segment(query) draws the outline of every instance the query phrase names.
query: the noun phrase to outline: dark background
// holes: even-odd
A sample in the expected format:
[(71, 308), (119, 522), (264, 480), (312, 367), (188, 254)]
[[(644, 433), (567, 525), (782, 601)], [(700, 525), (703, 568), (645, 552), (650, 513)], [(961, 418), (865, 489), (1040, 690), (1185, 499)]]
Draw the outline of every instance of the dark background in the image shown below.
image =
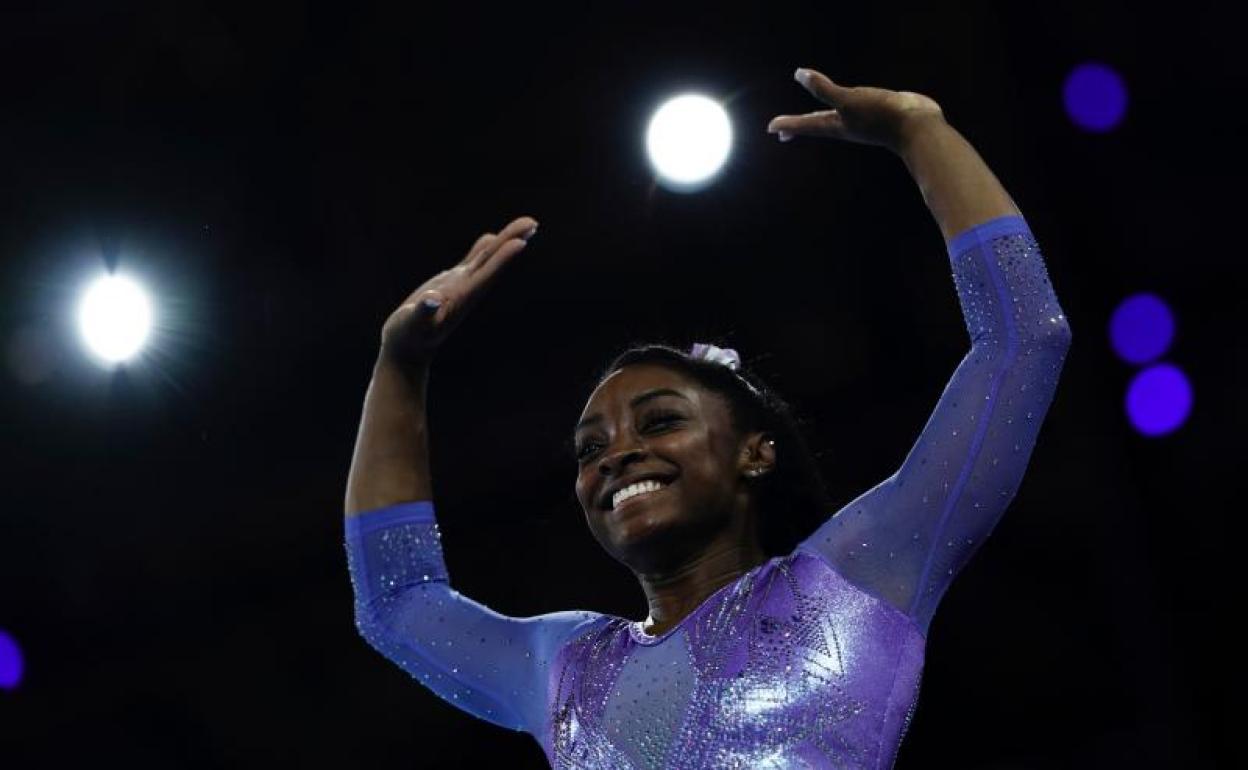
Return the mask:
[[(413, 287), (459, 259), (477, 237), (525, 214), (542, 223), (538, 235), (439, 355), (429, 393), (436, 500), (453, 586), (511, 616), (582, 607), (642, 619), (645, 600), (630, 573), (592, 541), (573, 493), (575, 466), (564, 444), (603, 363), (633, 340), (722, 341), (800, 408), (839, 508), (899, 467), (969, 343), (940, 232), (901, 161), (885, 149), (816, 138), (781, 144), (764, 131), (770, 117), (824, 108), (791, 79), (795, 66), (812, 66), (841, 83), (920, 91), (935, 98), (1009, 189), (1038, 238), (1074, 337), (1061, 382), (1018, 497), (944, 600), (932, 626), (919, 705), (897, 768), (1212, 767), (1224, 739), (1229, 686), (1226, 564), (1233, 506), (1211, 495), (1243, 485), (1231, 454), (1244, 405), (1238, 189), (1232, 185), (1243, 93), (1238, 28), (1219, 6), (1187, 3), (1144, 16), (1142, 3), (953, 4), (597, 3), (570, 10), (457, 4), (458, 12), (272, 2), (235, 12), (200, 2), (139, 4), (6, 3), (0, 17), (0, 336), (3, 353), (0, 625), (24, 645), (26, 679), (0, 697), (0, 765), (22, 767), (115, 759), (146, 767), (547, 765), (535, 741), (455, 711), (369, 647), (355, 631), (342, 528), (345, 480), (382, 320)], [(1122, 411), (1132, 368), (1113, 355), (1106, 326), (1116, 304), (1137, 291), (1159, 292), (1177, 312), (1177, 337), (1164, 359), (1184, 367), (1196, 389), (1185, 427), (1161, 439), (1137, 436)], [(677, 195), (656, 186), (642, 152), (645, 120), (664, 96), (694, 88), (727, 99), (737, 138), (724, 177), (699, 195)], [(100, 371), (80, 353), (71, 313), (78, 290), (111, 259), (145, 280), (161, 314), (150, 349), (121, 373)], [(1127, 80), (1127, 118), (1110, 134), (1084, 133), (1064, 115), (1060, 88), (1070, 69), (1090, 59), (1110, 64)]]

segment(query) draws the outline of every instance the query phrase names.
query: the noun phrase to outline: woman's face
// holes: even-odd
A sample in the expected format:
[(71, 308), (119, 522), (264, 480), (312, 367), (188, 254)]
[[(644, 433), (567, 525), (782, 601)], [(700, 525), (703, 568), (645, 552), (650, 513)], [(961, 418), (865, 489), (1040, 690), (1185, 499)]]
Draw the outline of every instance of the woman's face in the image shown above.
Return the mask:
[[(576, 492), (593, 536), (613, 557), (636, 570), (646, 571), (679, 562), (727, 528), (751, 524), (749, 492), (743, 475), (750, 462), (750, 442), (733, 432), (727, 402), (673, 369), (653, 364), (632, 364), (613, 373), (596, 388), (583, 411), (574, 436), (578, 467)], [(643, 477), (662, 482), (662, 488), (613, 505), (612, 493)]]

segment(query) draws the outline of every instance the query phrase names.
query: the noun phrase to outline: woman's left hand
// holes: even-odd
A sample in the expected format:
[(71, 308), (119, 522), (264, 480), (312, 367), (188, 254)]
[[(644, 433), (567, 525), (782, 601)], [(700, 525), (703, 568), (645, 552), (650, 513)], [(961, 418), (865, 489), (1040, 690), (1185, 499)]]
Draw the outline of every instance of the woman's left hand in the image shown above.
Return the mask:
[[(837, 84), (823, 74), (811, 69), (799, 69), (795, 76), (815, 97), (834, 108), (801, 115), (783, 115), (773, 118), (767, 129), (769, 133), (780, 133), (780, 141), (786, 141), (794, 135), (828, 137), (898, 150), (906, 129), (920, 120), (933, 117), (943, 120), (943, 112), (938, 103), (925, 95), (908, 91), (896, 91), (866, 86), (848, 87)], [(808, 75), (805, 81), (800, 77), (804, 72)]]

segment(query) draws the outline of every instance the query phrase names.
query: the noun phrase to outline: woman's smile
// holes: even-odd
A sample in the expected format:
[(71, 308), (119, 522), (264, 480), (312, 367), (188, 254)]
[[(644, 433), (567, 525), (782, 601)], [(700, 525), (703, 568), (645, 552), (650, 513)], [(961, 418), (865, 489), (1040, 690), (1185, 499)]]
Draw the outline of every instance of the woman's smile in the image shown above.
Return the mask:
[(629, 497), (617, 504), (611, 511), (613, 513), (618, 513), (638, 506), (640, 501), (646, 500), (660, 494), (664, 493), (674, 482), (670, 482), (661, 486), (656, 490), (640, 492)]

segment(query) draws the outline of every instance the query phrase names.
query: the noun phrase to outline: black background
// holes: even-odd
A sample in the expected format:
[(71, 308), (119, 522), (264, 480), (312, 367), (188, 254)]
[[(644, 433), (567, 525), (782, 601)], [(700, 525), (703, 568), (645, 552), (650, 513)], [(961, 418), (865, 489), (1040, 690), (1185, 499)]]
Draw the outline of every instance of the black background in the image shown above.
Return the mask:
[[(1236, 176), (1242, 82), (1237, 26), (1219, 6), (1188, 4), (1143, 16), (1143, 4), (592, 3), (573, 10), (457, 4), (455, 10), (264, 3), (237, 12), (201, 2), (128, 4), (6, 3), (0, 21), (0, 344), (3, 354), (0, 626), (22, 642), (27, 670), (19, 689), (0, 693), (0, 765), (21, 767), (116, 759), (146, 767), (547, 765), (535, 741), (455, 711), (369, 647), (355, 631), (342, 532), (344, 484), (382, 320), (413, 287), (459, 259), (478, 236), (527, 214), (541, 230), (438, 356), (429, 392), (436, 501), (453, 586), (511, 616), (578, 608), (644, 618), (644, 599), (631, 574), (592, 541), (573, 493), (575, 466), (564, 444), (608, 355), (634, 340), (721, 341), (734, 347), (808, 417), (833, 497), (841, 506), (897, 469), (969, 344), (940, 232), (903, 163), (885, 149), (816, 138), (781, 144), (764, 130), (771, 117), (824, 108), (791, 78), (795, 66), (815, 67), (840, 83), (919, 91), (935, 98), (1010, 191), (1037, 236), (1074, 337), (1057, 394), (1015, 502), (942, 603), (932, 626), (920, 703), (897, 768), (1206, 767), (1215, 765), (1234, 660), (1223, 653), (1231, 506), (1211, 494), (1239, 487), (1229, 432), (1242, 425), (1244, 369)], [(1159, 292), (1177, 312), (1177, 337), (1164, 359), (1184, 367), (1195, 387), (1195, 406), (1184, 428), (1160, 439), (1137, 436), (1123, 416), (1124, 389), (1135, 371), (1112, 354), (1106, 324), (1117, 303), (1137, 291)], [(661, 98), (691, 88), (727, 100), (737, 138), (722, 180), (697, 195), (657, 188), (643, 154), (644, 123)], [(118, 374), (100, 371), (81, 354), (71, 313), (79, 289), (108, 259), (144, 280), (157, 301), (158, 327), (142, 359)], [(1070, 69), (1090, 59), (1114, 66), (1130, 88), (1126, 120), (1111, 134), (1084, 133), (1065, 117), (1060, 88)]]

